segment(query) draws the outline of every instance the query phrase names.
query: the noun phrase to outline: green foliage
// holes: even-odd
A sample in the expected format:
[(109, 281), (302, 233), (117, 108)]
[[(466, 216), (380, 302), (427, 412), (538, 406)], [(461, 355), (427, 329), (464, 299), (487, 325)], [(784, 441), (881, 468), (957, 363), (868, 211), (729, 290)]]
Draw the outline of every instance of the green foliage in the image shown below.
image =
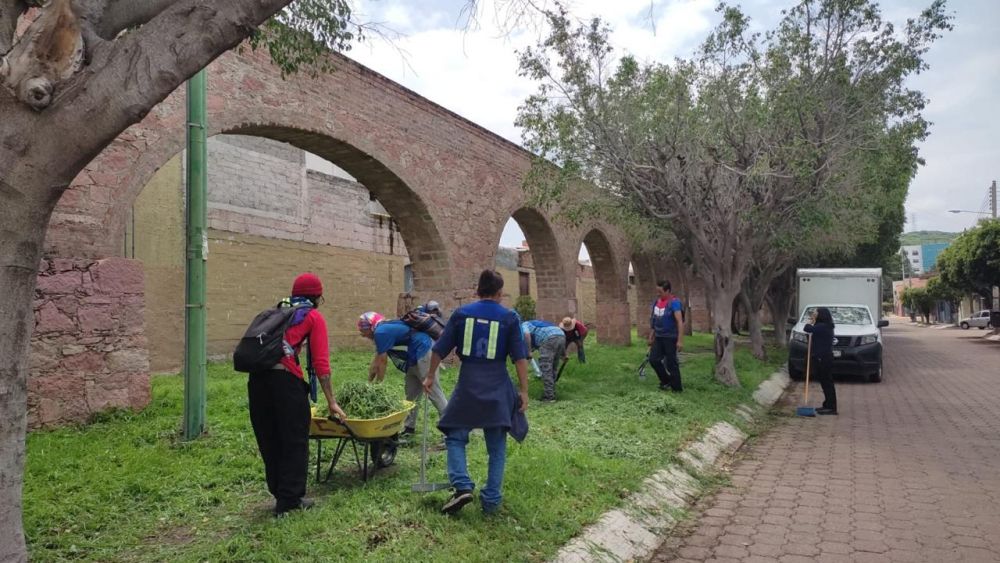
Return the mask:
[(930, 315), (934, 308), (936, 301), (933, 295), (929, 292), (927, 288), (919, 288), (915, 287), (906, 289), (904, 295), (904, 305), (920, 313), (926, 322), (929, 322)]
[(957, 237), (950, 246), (939, 254), (936, 265), (944, 284), (955, 290), (979, 294), (988, 300), (992, 299), (992, 287), (1000, 284), (1000, 220), (986, 220)]
[(536, 310), (536, 301), (529, 295), (520, 295), (515, 302), (514, 309), (523, 321), (535, 319), (537, 315)]
[(329, 55), (331, 51), (348, 51), (353, 42), (362, 38), (363, 28), (351, 21), (352, 3), (348, 0), (294, 0), (279, 15), (265, 23), (250, 36), (250, 44), (253, 49), (266, 48), (273, 61), (281, 70), (283, 76), (304, 70), (313, 76), (334, 70)]
[(929, 279), (927, 286), (927, 292), (931, 299), (935, 301), (942, 301), (950, 303), (956, 303), (961, 299), (962, 294), (961, 290), (948, 285), (944, 281), (940, 276)]
[(343, 385), (337, 393), (338, 403), (350, 419), (376, 419), (385, 417), (402, 409), (401, 396), (393, 392), (389, 386), (361, 381), (349, 381)]
[[(314, 510), (275, 521), (269, 512), (274, 500), (267, 494), (262, 465), (247, 414), (246, 377), (221, 364), (209, 365), (207, 434), (192, 443), (180, 442), (178, 430), (183, 408), (183, 379), (177, 375), (152, 378), (152, 401), (144, 411), (112, 416), (95, 425), (33, 432), (28, 436), (24, 492), (24, 523), (32, 561), (405, 561), (545, 561), (580, 530), (617, 505), (650, 474), (668, 463), (673, 453), (719, 420), (750, 430), (734, 410), (738, 404), (752, 404), (751, 391), (784, 361), (776, 352), (769, 363), (758, 362), (741, 348), (736, 357), (744, 389), (726, 388), (712, 378), (711, 337), (698, 334), (687, 339), (682, 361), (685, 393), (675, 396), (658, 391), (654, 377), (640, 382), (635, 372), (646, 351), (643, 345), (619, 348), (589, 344), (587, 364), (570, 363), (558, 383), (559, 403), (529, 403), (530, 434), (522, 445), (509, 441), (502, 512), (495, 517), (483, 516), (474, 503), (457, 518), (439, 514), (447, 492), (417, 496), (409, 487), (419, 479), (420, 447), (400, 447), (395, 464), (362, 484), (349, 446), (328, 484), (316, 484), (311, 465), (307, 494), (318, 501)], [(348, 382), (365, 382), (370, 353), (336, 352), (332, 358), (334, 388), (340, 392)], [(486, 455), (482, 435), (474, 432), (468, 450), (470, 473), (478, 482), (486, 477)], [(429, 452), (428, 479), (446, 481), (445, 452), (436, 448)], [(456, 383), (456, 369), (448, 368), (440, 376), (447, 395)], [(389, 377), (382, 384), (401, 397), (404, 386), (402, 377)], [(434, 408), (430, 412), (433, 441), (440, 442)], [(531, 377), (530, 397), (541, 396), (541, 382)], [(328, 441), (322, 450), (327, 464), (333, 449)]]

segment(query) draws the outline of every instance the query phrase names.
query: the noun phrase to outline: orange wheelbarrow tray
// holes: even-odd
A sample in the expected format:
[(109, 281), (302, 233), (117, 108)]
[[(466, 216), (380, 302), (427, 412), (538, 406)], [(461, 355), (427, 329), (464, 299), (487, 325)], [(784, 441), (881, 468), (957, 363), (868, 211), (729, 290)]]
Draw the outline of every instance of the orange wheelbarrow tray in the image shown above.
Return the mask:
[[(390, 466), (394, 463), (399, 444), (399, 436), (406, 418), (415, 406), (414, 402), (404, 400), (402, 410), (378, 419), (348, 419), (341, 421), (337, 419), (312, 416), (309, 437), (317, 442), (316, 473), (316, 482), (325, 482), (329, 480), (335, 467), (349, 444), (351, 446), (356, 464), (362, 475), (362, 480), (366, 481), (375, 470)], [(322, 442), (331, 439), (337, 440), (333, 456), (324, 479), (320, 479), (322, 460)]]

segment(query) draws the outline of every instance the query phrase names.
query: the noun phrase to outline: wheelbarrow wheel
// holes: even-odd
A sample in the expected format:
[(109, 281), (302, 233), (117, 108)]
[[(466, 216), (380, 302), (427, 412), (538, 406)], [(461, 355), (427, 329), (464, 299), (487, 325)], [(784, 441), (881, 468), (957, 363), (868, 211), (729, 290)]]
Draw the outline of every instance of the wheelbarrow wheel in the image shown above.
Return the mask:
[(398, 444), (392, 440), (384, 440), (371, 443), (371, 458), (376, 468), (384, 468), (393, 464), (395, 460), (398, 448)]

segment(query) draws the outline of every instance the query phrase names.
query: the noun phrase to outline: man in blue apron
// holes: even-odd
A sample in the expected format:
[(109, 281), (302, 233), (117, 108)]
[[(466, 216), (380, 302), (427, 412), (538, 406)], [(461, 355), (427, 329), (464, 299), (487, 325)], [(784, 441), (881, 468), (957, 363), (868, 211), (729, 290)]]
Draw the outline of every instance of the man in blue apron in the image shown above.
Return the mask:
[[(520, 442), (527, 434), (527, 421), (524, 414), (528, 402), (527, 357), (518, 315), (500, 304), (504, 282), (500, 274), (493, 270), (484, 270), (480, 276), (477, 291), (480, 301), (460, 307), (451, 316), (442, 335), (433, 348), (431, 365), (423, 386), (428, 393), (432, 390), (437, 369), (442, 359), (455, 350), (461, 361), (459, 378), (447, 407), (437, 426), (446, 436), (448, 476), (455, 492), (442, 508), (442, 512), (451, 515), (473, 500), (474, 483), (468, 474), (466, 448), (470, 431), (475, 428), (483, 429), (488, 455), (488, 477), (480, 495), (482, 510), (488, 514), (498, 512), (502, 499), (501, 489), (505, 466), (507, 433)], [(515, 363), (520, 389), (518, 394), (505, 367), (508, 356)]]

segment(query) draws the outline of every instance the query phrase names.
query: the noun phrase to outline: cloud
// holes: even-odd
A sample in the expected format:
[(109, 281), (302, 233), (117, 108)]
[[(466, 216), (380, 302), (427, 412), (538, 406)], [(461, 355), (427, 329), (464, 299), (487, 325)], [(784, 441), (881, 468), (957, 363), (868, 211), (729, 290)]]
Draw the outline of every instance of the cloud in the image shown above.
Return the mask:
[[(988, 22), (1000, 21), (1000, 3), (995, 0), (967, 0), (959, 6), (955, 21), (956, 30), (946, 35), (928, 54), (931, 70), (915, 78), (911, 85), (924, 91), (930, 99), (925, 115), (933, 122), (930, 138), (920, 146), (926, 162), (913, 182), (907, 204), (908, 214), (916, 213), (919, 228), (958, 230), (975, 222), (975, 216), (947, 214), (946, 208), (979, 209), (989, 181), (999, 175), (1000, 145), (995, 139), (1000, 131), (1000, 112), (996, 111), (995, 92), (1000, 91), (1000, 50)], [(348, 55), (433, 101), (518, 144), (522, 137), (513, 124), (519, 104), (536, 89), (532, 82), (519, 76), (515, 51), (537, 43), (541, 27), (529, 25), (512, 34), (506, 34), (493, 16), (505, 0), (487, 0), (482, 4), (480, 26), (471, 30), (460, 27), (460, 15), (466, 0), (426, 0), (415, 6), (376, 0), (360, 0), (357, 10), (373, 21), (382, 21), (406, 35), (393, 46), (377, 41), (355, 47)], [(567, 4), (573, 16), (583, 20), (598, 15), (612, 27), (612, 41), (619, 54), (629, 53), (642, 60), (668, 62), (676, 56), (690, 55), (717, 21), (716, 0), (572, 0)], [(793, 0), (747, 0), (742, 6), (757, 29), (764, 29), (776, 23), (780, 10), (792, 6)], [(912, 0), (883, 0), (883, 14), (899, 27), (905, 18), (916, 16), (921, 6), (914, 6)], [(512, 231), (510, 238), (521, 238)]]

